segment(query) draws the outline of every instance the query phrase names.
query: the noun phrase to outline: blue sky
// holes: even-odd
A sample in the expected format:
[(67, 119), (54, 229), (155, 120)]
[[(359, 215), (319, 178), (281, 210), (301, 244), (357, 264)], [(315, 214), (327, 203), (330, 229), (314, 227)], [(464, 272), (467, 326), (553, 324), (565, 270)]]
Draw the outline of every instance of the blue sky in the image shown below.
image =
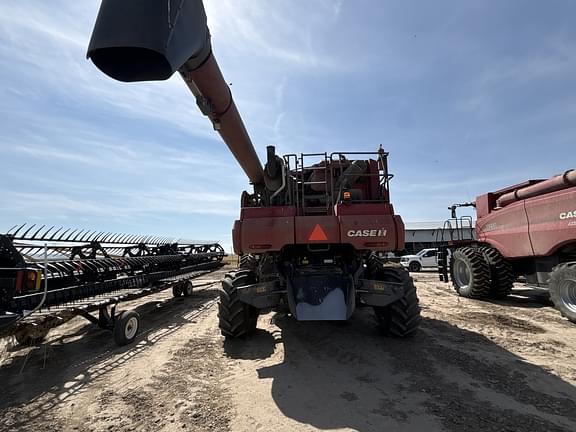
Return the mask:
[[(476, 195), (530, 178), (545, 178), (576, 166), (576, 4), (571, 1), (451, 1), (205, 0), (215, 53), (260, 156), (264, 157), (266, 145), (275, 144), (279, 153), (376, 150), (380, 142), (390, 153), (390, 170), (395, 174), (391, 188), (396, 211), (407, 221), (444, 220), (449, 204), (473, 199)], [(184, 83), (177, 76), (166, 82), (123, 84), (104, 76), (84, 57), (100, 1), (2, 0), (0, 10), (0, 232), (19, 222), (43, 223), (111, 231), (181, 236), (187, 238), (220, 240), (228, 246), (232, 222), (238, 214), (239, 197), (248, 182), (207, 119), (201, 116)]]

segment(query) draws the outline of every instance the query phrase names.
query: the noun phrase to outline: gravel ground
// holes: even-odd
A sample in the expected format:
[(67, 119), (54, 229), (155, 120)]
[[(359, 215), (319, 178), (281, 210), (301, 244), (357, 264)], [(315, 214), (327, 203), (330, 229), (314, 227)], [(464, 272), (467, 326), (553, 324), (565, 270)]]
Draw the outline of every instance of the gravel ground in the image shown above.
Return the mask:
[[(51, 332), (46, 342), (39, 347), (19, 348), (5, 340), (0, 371), (0, 430), (5, 431), (147, 431), (274, 431), (345, 430), (372, 431), (576, 431), (576, 326), (563, 319), (542, 297), (519, 286), (506, 301), (484, 302), (458, 298), (449, 286), (438, 282), (435, 273), (414, 273), (423, 310), (421, 330), (411, 340), (386, 339), (377, 333), (370, 308), (358, 310), (351, 321), (343, 323), (297, 323), (288, 317), (271, 313), (260, 317), (257, 333), (247, 340), (225, 341), (218, 333), (216, 309), (217, 284), (198, 290), (194, 297), (173, 299), (167, 291), (127, 305), (142, 312), (142, 330), (133, 346), (116, 348), (109, 334), (77, 318)], [(202, 279), (221, 277), (222, 270)]]

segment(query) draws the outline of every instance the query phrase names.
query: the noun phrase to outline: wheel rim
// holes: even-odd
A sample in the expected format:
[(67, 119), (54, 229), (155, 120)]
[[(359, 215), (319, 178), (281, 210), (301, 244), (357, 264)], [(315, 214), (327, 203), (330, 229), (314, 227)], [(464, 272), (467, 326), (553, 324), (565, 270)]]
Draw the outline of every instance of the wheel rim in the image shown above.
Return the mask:
[(186, 290), (187, 295), (192, 295), (193, 291), (193, 285), (190, 283), (189, 282), (186, 286), (185, 290)]
[(136, 317), (132, 317), (126, 322), (125, 329), (125, 335), (127, 339), (131, 339), (135, 336), (138, 329), (138, 321)]
[(573, 313), (576, 313), (576, 279), (564, 279), (559, 285), (560, 301), (564, 307)]
[(461, 260), (456, 260), (454, 267), (454, 278), (459, 288), (467, 288), (470, 284), (471, 277), (471, 273), (470, 269), (468, 265), (465, 261)]

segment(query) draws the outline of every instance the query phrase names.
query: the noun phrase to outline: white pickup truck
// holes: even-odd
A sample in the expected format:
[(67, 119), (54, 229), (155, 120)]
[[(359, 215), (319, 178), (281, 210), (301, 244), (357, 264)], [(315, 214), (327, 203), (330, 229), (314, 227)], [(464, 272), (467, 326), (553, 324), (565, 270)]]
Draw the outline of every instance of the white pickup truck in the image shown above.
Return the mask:
[(411, 272), (419, 272), (422, 268), (431, 267), (437, 267), (437, 252), (438, 252), (436, 248), (432, 248), (430, 249), (424, 249), (420, 251), (414, 255), (405, 255), (401, 257), (400, 261), (401, 265), (407, 268)]

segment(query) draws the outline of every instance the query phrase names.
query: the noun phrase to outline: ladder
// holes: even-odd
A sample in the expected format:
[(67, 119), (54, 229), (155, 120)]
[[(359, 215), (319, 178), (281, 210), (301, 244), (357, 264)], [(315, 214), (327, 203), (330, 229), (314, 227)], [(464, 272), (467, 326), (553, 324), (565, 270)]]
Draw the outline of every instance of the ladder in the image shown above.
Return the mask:
[[(329, 158), (326, 152), (322, 153), (313, 153), (301, 154), (298, 168), (299, 174), (298, 178), (300, 199), (302, 215), (326, 215), (331, 214), (331, 198), (328, 184), (328, 180), (330, 176), (329, 162)], [(319, 156), (325, 158), (316, 166), (306, 166), (305, 158), (313, 158), (317, 161)], [(323, 173), (324, 175), (319, 175), (320, 180), (313, 179), (314, 173)], [(314, 191), (314, 186), (317, 189), (323, 189), (323, 191)]]

